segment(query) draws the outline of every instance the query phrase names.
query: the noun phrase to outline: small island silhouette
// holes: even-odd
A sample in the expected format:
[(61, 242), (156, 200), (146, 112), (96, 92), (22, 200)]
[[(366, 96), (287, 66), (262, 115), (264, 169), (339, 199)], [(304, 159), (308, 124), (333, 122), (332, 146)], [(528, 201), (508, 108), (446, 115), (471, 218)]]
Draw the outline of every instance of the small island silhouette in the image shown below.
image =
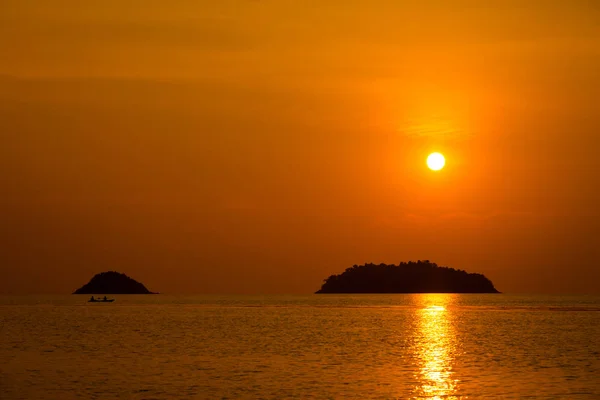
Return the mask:
[(87, 284), (76, 290), (73, 294), (158, 294), (149, 291), (143, 284), (129, 277), (123, 273), (121, 273), (114, 271), (107, 271), (95, 275)]
[(441, 267), (427, 260), (423, 261), (412, 262), (403, 262), (398, 265), (374, 264), (367, 264), (360, 266), (355, 265), (338, 275), (332, 275), (326, 279), (317, 294), (330, 293), (501, 293), (495, 289), (492, 282), (482, 274), (473, 273), (446, 267)]

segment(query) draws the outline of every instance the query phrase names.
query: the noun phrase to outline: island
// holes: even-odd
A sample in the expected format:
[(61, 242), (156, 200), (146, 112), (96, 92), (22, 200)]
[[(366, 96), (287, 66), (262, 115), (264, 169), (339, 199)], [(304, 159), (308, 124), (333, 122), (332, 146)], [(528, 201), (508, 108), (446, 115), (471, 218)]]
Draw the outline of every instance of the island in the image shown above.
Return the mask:
[(75, 294), (158, 294), (149, 291), (143, 284), (129, 277), (123, 273), (121, 273), (114, 271), (108, 271), (97, 274), (86, 284), (72, 293)]
[(398, 265), (374, 264), (356, 265), (345, 270), (342, 274), (329, 276), (324, 282), (316, 294), (335, 293), (500, 293), (494, 286), (492, 282), (482, 274), (471, 273), (461, 270), (440, 266), (427, 260), (423, 261), (417, 261), (403, 262)]

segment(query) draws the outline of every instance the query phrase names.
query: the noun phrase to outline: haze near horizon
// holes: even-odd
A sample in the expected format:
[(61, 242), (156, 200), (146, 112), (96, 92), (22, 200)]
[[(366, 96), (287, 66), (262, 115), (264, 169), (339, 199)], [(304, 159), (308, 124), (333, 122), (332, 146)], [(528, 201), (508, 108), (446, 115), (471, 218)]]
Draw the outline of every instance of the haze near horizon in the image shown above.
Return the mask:
[[(6, 0), (0, 4), (0, 244), (0, 294), (70, 293), (100, 271), (119, 270), (162, 293), (313, 293), (326, 277), (355, 264), (429, 260), (441, 265), (484, 274), (504, 293), (600, 293), (599, 245), (600, 241), (600, 102), (600, 7), (592, 2), (490, 1), (482, 5), (468, 1), (332, 1), (317, 3), (273, 0), (251, 1), (89, 1)], [(427, 167), (427, 156), (435, 151), (445, 155), (445, 168), (434, 172)]]

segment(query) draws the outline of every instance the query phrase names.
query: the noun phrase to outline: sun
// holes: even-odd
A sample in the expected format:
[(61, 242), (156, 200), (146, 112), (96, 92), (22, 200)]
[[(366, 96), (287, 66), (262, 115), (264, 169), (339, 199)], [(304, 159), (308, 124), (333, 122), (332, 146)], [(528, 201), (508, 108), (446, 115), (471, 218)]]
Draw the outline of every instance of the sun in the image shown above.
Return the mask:
[(445, 158), (442, 154), (438, 152), (434, 152), (429, 155), (427, 159), (427, 163), (428, 167), (432, 170), (437, 171), (441, 170), (445, 165)]

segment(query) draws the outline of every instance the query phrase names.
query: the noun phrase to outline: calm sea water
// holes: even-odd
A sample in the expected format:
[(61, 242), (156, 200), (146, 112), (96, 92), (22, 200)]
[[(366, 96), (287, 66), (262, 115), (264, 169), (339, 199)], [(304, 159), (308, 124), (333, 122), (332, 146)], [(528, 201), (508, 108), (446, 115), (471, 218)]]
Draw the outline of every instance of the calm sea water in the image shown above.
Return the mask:
[(158, 295), (154, 296), (117, 296), (112, 304), (87, 304), (87, 296), (32, 297), (0, 297), (0, 399), (335, 399), (476, 399), (481, 398), (600, 399), (600, 297), (563, 296), (559, 297), (495, 295), (412, 295), (344, 296), (330, 295), (255, 297), (178, 297)]

